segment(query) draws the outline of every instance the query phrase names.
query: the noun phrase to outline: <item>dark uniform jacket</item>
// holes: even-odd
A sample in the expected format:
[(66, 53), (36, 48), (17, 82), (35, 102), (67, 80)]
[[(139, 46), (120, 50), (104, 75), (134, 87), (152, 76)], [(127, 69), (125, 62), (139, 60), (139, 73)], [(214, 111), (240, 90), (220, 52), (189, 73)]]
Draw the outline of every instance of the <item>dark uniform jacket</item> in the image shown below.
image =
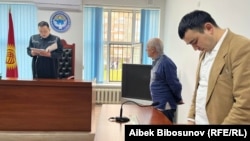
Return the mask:
[[(63, 47), (59, 37), (56, 36), (51, 34), (46, 38), (42, 38), (39, 34), (37, 34), (30, 37), (29, 45), (27, 48), (27, 52), (29, 56), (33, 57), (32, 60), (32, 66), (33, 78), (58, 78), (58, 62), (63, 52)], [(36, 56), (32, 56), (31, 53), (31, 48), (44, 49), (55, 43), (56, 43), (57, 47), (58, 48), (52, 51), (51, 52), (51, 57)]]

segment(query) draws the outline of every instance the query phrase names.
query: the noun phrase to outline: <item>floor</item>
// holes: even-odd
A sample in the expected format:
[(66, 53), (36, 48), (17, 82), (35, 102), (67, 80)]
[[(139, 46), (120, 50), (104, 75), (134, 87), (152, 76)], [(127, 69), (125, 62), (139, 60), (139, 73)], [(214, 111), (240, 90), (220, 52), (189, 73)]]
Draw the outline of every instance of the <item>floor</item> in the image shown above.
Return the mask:
[(92, 110), (92, 130), (89, 134), (89, 132), (24, 132), (14, 132), (0, 131), (0, 141), (93, 141), (96, 128), (96, 123), (98, 120), (99, 115), (101, 107), (101, 105), (95, 105)]

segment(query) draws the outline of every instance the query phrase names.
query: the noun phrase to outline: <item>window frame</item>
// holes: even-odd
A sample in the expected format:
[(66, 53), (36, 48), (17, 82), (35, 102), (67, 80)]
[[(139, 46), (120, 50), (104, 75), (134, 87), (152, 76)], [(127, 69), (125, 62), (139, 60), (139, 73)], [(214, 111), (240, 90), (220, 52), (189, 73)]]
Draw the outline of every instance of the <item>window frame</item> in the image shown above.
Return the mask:
[[(105, 12), (108, 12), (108, 17), (107, 22), (108, 20), (107, 31), (107, 37), (105, 37), (105, 33), (102, 34), (104, 34), (103, 38), (104, 38), (104, 42), (103, 46), (104, 50), (104, 53), (106, 52), (106, 55), (104, 54), (104, 60), (103, 62), (105, 66), (105, 59), (106, 61), (106, 67), (104, 67), (104, 73), (107, 73), (105, 74), (104, 75), (104, 81), (107, 83), (121, 83), (122, 79), (121, 81), (111, 81), (110, 78), (110, 65), (111, 61), (110, 56), (110, 45), (113, 44), (119, 44), (123, 45), (125, 44), (133, 46), (135, 44), (141, 44), (143, 44), (138, 41), (138, 42), (135, 41), (136, 37), (136, 17), (138, 13), (141, 14), (141, 13), (140, 9), (136, 9), (118, 8), (104, 8), (103, 19), (106, 20), (105, 17)], [(111, 41), (111, 27), (112, 21), (111, 16), (112, 12), (131, 12), (132, 14), (132, 25), (131, 38), (131, 42), (127, 42)], [(141, 45), (140, 60), (141, 63), (142, 61), (142, 52), (143, 46)], [(105, 30), (105, 22), (104, 24), (104, 32)], [(139, 35), (138, 40), (140, 40), (140, 34)], [(133, 57), (132, 61), (134, 59)], [(105, 38), (107, 39), (106, 41)], [(139, 28), (138, 30), (140, 30)], [(140, 33), (140, 31), (138, 32)], [(140, 23), (139, 24), (140, 26)]]

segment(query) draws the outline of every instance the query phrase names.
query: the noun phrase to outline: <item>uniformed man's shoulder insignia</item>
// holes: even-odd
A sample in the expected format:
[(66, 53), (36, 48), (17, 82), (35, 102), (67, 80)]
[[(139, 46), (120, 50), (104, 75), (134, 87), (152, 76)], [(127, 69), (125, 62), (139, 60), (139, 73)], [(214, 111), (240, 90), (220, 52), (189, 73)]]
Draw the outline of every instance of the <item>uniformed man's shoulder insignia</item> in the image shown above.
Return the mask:
[(54, 31), (55, 30), (57, 32), (63, 32), (67, 31), (70, 27), (71, 23), (70, 17), (65, 12), (61, 11), (57, 11), (53, 13), (50, 18), (50, 24)]

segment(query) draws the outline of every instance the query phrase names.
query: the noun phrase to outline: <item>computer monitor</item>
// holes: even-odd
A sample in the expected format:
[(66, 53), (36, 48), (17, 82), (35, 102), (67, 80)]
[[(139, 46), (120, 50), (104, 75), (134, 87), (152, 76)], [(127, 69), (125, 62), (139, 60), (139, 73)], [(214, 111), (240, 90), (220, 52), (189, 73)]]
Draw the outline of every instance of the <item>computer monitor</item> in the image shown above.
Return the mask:
[[(122, 69), (122, 97), (123, 99), (140, 101), (152, 101), (151, 97), (150, 92), (149, 86), (150, 80), (151, 65), (137, 64), (123, 64)], [(143, 102), (138, 102), (141, 103)]]

